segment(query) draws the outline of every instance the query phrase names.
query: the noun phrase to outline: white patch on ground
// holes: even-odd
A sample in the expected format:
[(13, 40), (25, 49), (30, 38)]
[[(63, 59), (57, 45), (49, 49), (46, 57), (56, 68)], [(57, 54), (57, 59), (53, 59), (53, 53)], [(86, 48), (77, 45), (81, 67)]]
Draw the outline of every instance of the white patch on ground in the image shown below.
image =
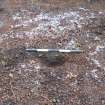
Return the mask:
[(68, 72), (65, 78), (66, 79), (70, 78), (68, 79), (75, 78), (78, 76), (72, 73), (73, 72)]
[(36, 85), (40, 85), (40, 83), (37, 79), (36, 81), (34, 81), (35, 86)]
[(104, 13), (100, 11), (99, 14), (103, 14)]
[(38, 62), (36, 66), (35, 64), (35, 68), (37, 72), (40, 70), (41, 67)]
[(88, 9), (81, 7), (78, 9), (82, 10), (87, 11)]
[(1, 29), (4, 25), (4, 22), (2, 21), (0, 21), (0, 27)]
[[(48, 13), (40, 12), (42, 13), (31, 12), (28, 10), (22, 10), (13, 14), (12, 17), (12, 18), (14, 22), (15, 23), (11, 24), (11, 31), (7, 32), (9, 33), (5, 33), (1, 35), (0, 36), (0, 43), (8, 37), (11, 38), (24, 38), (24, 36), (30, 37), (28, 38), (30, 39), (34, 38), (33, 37), (38, 35), (49, 36), (53, 37), (60, 36), (66, 32), (68, 30), (76, 30), (76, 28), (82, 28), (82, 25), (87, 24), (87, 20), (91, 19), (89, 18), (94, 18), (97, 14), (89, 10), (84, 8), (81, 8), (76, 11), (71, 10), (61, 12), (57, 14), (54, 14), (50, 12)], [(85, 14), (83, 15), (80, 13), (84, 12), (85, 10)], [(15, 33), (15, 29), (17, 30)], [(23, 31), (20, 31), (21, 30)]]
[[(12, 16), (13, 20), (17, 23), (13, 25), (15, 26), (11, 26), (12, 28), (15, 27), (13, 28), (22, 27), (30, 27), (31, 24), (35, 23), (38, 25), (34, 27), (30, 30), (32, 31), (27, 30), (29, 31), (24, 31), (25, 35), (26, 35), (30, 37), (31, 37), (35, 35), (48, 35), (46, 36), (51, 35), (61, 35), (63, 33), (65, 29), (72, 30), (72, 29), (75, 30), (76, 28), (75, 23), (77, 26), (77, 27), (81, 28), (83, 23), (82, 21), (87, 18), (87, 19), (90, 18), (94, 18), (95, 16), (95, 14), (94, 13), (90, 13), (89, 16), (87, 14), (85, 17), (81, 15), (80, 16), (80, 11), (78, 10), (79, 11), (74, 11), (70, 10), (65, 12), (58, 13), (60, 14), (53, 15), (50, 13), (45, 13), (41, 12), (41, 13), (33, 17), (32, 18), (30, 14), (33, 12), (31, 12), (22, 10), (22, 12), (21, 13), (17, 13)], [(80, 10), (82, 9), (84, 11), (90, 11), (84, 8), (80, 8)], [(64, 25), (62, 25), (62, 22), (64, 19), (65, 21)], [(16, 22), (17, 21), (19, 22)]]
[(100, 38), (96, 36), (94, 39), (96, 41), (100, 41)]
[(33, 70), (37, 73), (39, 73), (40, 68), (41, 68), (40, 64), (35, 62), (36, 61), (30, 60), (30, 62), (28, 63), (20, 63), (17, 65), (19, 69), (18, 68), (18, 73), (21, 74), (23, 72), (32, 72)]
[(91, 56), (98, 54), (97, 53), (97, 51), (92, 52), (88, 54)]
[(27, 66), (25, 64), (21, 64), (21, 67), (24, 68)]
[(36, 95), (38, 95), (38, 88), (39, 88), (41, 84), (40, 84), (39, 80), (36, 80), (36, 82), (35, 80), (33, 84), (36, 85), (31, 89), (31, 93), (32, 92)]
[(97, 64), (97, 67), (101, 67), (101, 65), (99, 61), (95, 59), (91, 58), (93, 59), (91, 59), (96, 66)]
[(96, 75), (97, 69), (95, 69), (91, 71), (91, 74), (93, 78), (98, 78), (98, 77), (97, 73)]
[(66, 44), (65, 49), (75, 49), (79, 50), (79, 47), (78, 49), (76, 40), (72, 39), (71, 39), (67, 45)]
[(90, 58), (88, 57), (86, 57), (87, 61), (90, 61)]
[(103, 50), (105, 47), (105, 46), (98, 45), (96, 48), (97, 53), (98, 52), (103, 51)]
[(13, 78), (13, 74), (11, 73), (9, 73), (9, 77)]
[[(95, 51), (94, 52), (90, 52), (89, 55), (91, 56), (95, 55), (100, 52), (103, 51), (103, 50), (105, 47), (104, 45), (97, 45)], [(89, 48), (91, 48), (90, 45)]]
[[(37, 17), (33, 20), (37, 22), (38, 22), (38, 27), (32, 29), (32, 31), (37, 32), (35, 33), (40, 33), (41, 30), (43, 33), (47, 33), (47, 35), (51, 35), (50, 34), (50, 33), (55, 32), (57, 34), (63, 33), (62, 32), (66, 29), (64, 28), (68, 29), (66, 28), (70, 29), (70, 25), (73, 29), (74, 28), (73, 24), (75, 21), (78, 25), (79, 23), (78, 24), (80, 17), (77, 12), (68, 12), (70, 13), (65, 13), (54, 16), (50, 16), (50, 14), (45, 13), (47, 14), (42, 14), (42, 12), (39, 16), (38, 14)], [(64, 18), (66, 22), (67, 20), (69, 24), (69, 27), (68, 25), (62, 26), (60, 24), (60, 20), (61, 22)], [(42, 20), (47, 20), (45, 21)], [(50, 26), (50, 30), (49, 28)], [(72, 18), (73, 17), (75, 18)], [(49, 34), (48, 33), (49, 31)]]
[(23, 17), (19, 16), (18, 12), (15, 16), (14, 14), (13, 17), (12, 17), (14, 21), (17, 20), (23, 19), (21, 18)]

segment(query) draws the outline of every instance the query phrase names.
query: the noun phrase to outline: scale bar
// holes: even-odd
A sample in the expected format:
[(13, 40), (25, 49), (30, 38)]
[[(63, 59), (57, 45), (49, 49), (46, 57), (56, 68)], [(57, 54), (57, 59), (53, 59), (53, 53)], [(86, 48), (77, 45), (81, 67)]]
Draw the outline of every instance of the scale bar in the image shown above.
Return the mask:
[(64, 49), (39, 49), (31, 48), (27, 48), (26, 51), (31, 52), (54, 52), (67, 53), (82, 53), (83, 51), (84, 50), (80, 50), (76, 49), (74, 50)]

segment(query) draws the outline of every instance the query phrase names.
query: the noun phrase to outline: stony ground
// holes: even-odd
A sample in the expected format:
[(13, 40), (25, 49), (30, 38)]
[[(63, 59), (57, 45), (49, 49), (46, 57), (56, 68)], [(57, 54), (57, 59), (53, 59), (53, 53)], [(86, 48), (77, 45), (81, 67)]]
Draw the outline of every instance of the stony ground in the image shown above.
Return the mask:
[[(105, 12), (86, 9), (81, 7), (74, 9), (55, 9), (48, 11), (38, 9), (30, 10), (28, 9), (11, 11), (13, 12), (10, 14), (1, 12), (0, 16), (0, 105), (105, 105), (105, 54), (104, 56), (105, 50)], [(26, 53), (24, 49), (29, 47), (42, 48), (62, 48), (69, 49), (77, 47), (85, 51), (80, 54), (73, 54), (65, 55), (65, 60), (61, 63), (54, 65), (50, 65), (42, 59), (38, 58), (32, 54)]]

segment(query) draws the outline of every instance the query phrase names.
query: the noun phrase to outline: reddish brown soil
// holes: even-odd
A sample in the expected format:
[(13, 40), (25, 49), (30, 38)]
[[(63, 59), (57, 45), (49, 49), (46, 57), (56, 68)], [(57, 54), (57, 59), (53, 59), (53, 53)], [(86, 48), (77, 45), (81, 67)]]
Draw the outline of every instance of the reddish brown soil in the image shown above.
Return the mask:
[[(60, 1), (61, 0), (55, 1), (49, 1), (45, 0), (44, 2), (40, 1), (40, 7), (35, 8), (31, 8), (28, 4), (22, 6), (18, 5), (23, 9), (19, 9), (14, 1), (10, 3), (10, 10), (5, 9), (5, 11), (0, 11), (0, 105), (105, 105), (105, 54), (104, 56), (105, 50), (105, 15), (103, 3), (105, 2), (100, 1), (100, 5), (98, 0), (89, 4), (89, 2), (80, 0), (80, 2), (75, 2), (75, 0), (72, 0), (64, 2), (64, 0)], [(56, 65), (49, 65), (49, 63), (44, 61), (44, 60), (37, 57), (33, 54), (27, 53), (25, 52), (25, 48), (33, 47), (38, 48), (63, 48), (67, 49), (73, 46), (80, 47), (84, 52), (80, 54), (70, 54), (65, 55), (65, 61), (62, 62)], [(101, 4), (102, 8), (99, 8)], [(94, 6), (97, 5), (97, 8)]]

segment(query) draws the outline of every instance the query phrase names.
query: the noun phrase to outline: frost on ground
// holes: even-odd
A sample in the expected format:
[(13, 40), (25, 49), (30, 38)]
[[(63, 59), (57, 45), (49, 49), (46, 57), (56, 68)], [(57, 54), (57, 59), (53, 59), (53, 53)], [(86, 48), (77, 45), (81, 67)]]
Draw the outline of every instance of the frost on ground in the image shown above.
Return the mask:
[[(105, 36), (104, 38), (105, 30), (105, 13), (103, 12), (92, 11), (84, 8), (79, 8), (78, 10), (68, 9), (70, 10), (59, 11), (59, 13), (52, 11), (48, 12), (42, 11), (37, 11), (24, 10), (16, 11), (8, 18), (11, 22), (9, 30), (5, 32), (0, 32), (0, 105), (104, 105), (105, 103), (105, 55), (104, 57), (105, 49)], [(28, 54), (24, 51), (24, 47), (47, 48), (59, 48), (72, 49), (79, 48), (85, 51), (84, 53), (77, 55), (66, 55), (65, 57), (66, 61), (61, 65), (52, 66), (48, 66), (46, 63), (42, 62), (42, 59), (39, 59), (32, 54)], [(2, 28), (2, 23), (1, 26)]]

